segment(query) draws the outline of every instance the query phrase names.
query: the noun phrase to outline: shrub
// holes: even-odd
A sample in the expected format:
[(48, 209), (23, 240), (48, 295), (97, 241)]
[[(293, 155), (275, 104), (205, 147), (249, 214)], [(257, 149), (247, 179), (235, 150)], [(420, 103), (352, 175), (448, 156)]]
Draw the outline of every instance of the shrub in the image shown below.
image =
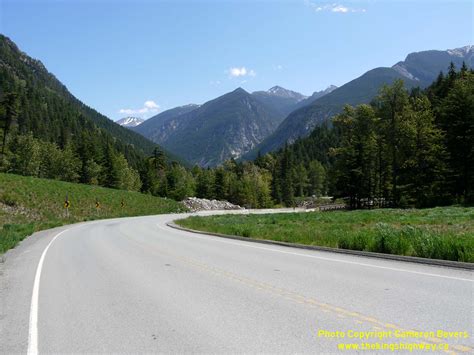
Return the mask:
[(364, 251), (368, 251), (370, 246), (373, 242), (373, 238), (369, 235), (365, 233), (359, 233), (355, 235), (346, 234), (340, 237), (338, 241), (338, 247), (342, 249), (346, 249)]

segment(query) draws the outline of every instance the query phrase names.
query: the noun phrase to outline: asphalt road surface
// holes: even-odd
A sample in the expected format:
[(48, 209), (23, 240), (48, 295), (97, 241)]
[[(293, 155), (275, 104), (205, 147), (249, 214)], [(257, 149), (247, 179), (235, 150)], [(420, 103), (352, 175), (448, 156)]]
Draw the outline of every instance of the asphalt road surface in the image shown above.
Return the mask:
[[(473, 273), (469, 271), (410, 263), (268, 245), (190, 233), (170, 228), (165, 223), (177, 219), (177, 214), (89, 222), (37, 233), (6, 254), (0, 264), (0, 353), (9, 353), (243, 353), (338, 353), (341, 346), (374, 347), (374, 352), (358, 350), (367, 353), (381, 352), (380, 347), (407, 347), (401, 352), (423, 353), (439, 352), (468, 353), (473, 346)], [(433, 332), (437, 336), (439, 330), (447, 332), (442, 339), (426, 334), (417, 339), (411, 331)], [(423, 351), (413, 346), (423, 346), (431, 351)], [(344, 353), (358, 352), (352, 348)]]

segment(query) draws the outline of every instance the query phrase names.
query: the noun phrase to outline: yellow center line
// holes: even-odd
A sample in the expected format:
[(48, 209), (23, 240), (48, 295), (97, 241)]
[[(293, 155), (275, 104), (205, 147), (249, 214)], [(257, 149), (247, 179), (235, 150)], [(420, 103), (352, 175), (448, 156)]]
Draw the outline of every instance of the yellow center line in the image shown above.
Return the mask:
[[(388, 329), (398, 330), (402, 332), (411, 331), (416, 331), (411, 329), (405, 329), (394, 324), (384, 322), (372, 317), (363, 315), (359, 313), (324, 303), (293, 291), (274, 286), (270, 284), (262, 282), (238, 275), (231, 272), (204, 264), (193, 259), (176, 255), (160, 250), (162, 253), (175, 258), (183, 262), (197, 267), (203, 270), (209, 271), (216, 275), (240, 282), (253, 288), (262, 291), (267, 291), (274, 295), (279, 296), (287, 300), (312, 308), (318, 308), (325, 313), (336, 313), (337, 317), (342, 318), (349, 316), (358, 324), (368, 324), (372, 325), (373, 329), (379, 330)], [(461, 345), (453, 345), (449, 344), (449, 348), (464, 352), (471, 352), (473, 349), (467, 346)], [(433, 343), (439, 343), (444, 341), (439, 338), (427, 337), (416, 341), (422, 344), (426, 344), (425, 341)], [(455, 353), (451, 350), (443, 350), (447, 353)]]

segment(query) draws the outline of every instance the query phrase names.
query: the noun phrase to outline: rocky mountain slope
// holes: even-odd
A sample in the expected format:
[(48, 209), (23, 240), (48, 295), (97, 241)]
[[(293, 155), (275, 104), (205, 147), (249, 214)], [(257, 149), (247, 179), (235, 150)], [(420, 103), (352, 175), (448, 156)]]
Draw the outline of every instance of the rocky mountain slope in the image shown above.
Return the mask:
[(302, 107), (307, 106), (311, 104), (318, 99), (330, 93), (338, 88), (338, 87), (334, 85), (331, 85), (324, 90), (316, 91), (310, 96), (300, 101), (294, 106), (292, 111)]
[(252, 97), (253, 96), (268, 106), (279, 112), (282, 116), (286, 116), (297, 107), (298, 104), (306, 99), (307, 97), (297, 92), (286, 89), (279, 86), (275, 86), (266, 91), (256, 91), (252, 93)]
[(197, 164), (201, 166), (215, 166), (231, 158), (238, 158), (253, 148), (276, 129), (285, 116), (278, 110), (274, 109), (241, 88), (233, 91), (199, 106), (185, 106), (166, 111), (148, 120), (135, 128), (136, 131), (161, 144), (167, 149), (183, 157), (192, 164)]
[(167, 140), (171, 134), (172, 134), (181, 127), (181, 122), (180, 117), (194, 110), (199, 107), (199, 105), (189, 104), (164, 111), (152, 117), (140, 125), (133, 128), (133, 130), (141, 134), (151, 140), (159, 144), (161, 144)]

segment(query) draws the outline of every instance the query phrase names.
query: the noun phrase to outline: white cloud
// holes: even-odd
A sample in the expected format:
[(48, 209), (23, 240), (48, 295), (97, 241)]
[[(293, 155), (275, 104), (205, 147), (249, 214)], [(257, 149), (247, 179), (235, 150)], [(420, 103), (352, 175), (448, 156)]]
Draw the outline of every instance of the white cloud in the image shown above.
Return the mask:
[(349, 12), (349, 8), (342, 5), (337, 5), (331, 8), (332, 13), (333, 12), (338, 12), (345, 13)]
[(346, 6), (341, 4), (335, 3), (314, 3), (308, 0), (305, 0), (305, 4), (310, 7), (316, 12), (322, 12), (345, 13), (351, 13), (360, 12), (365, 13), (367, 9), (359, 8), (354, 8)]
[(253, 77), (256, 76), (256, 72), (252, 69), (248, 69), (245, 67), (231, 67), (228, 71), (229, 74), (232, 78), (249, 76)]
[(142, 108), (134, 109), (126, 108), (128, 109), (121, 109), (117, 112), (121, 114), (132, 115), (138, 115), (145, 116), (150, 113), (157, 113), (161, 107), (152, 100), (148, 100), (146, 101), (145, 101)]
[(230, 76), (234, 77), (245, 76), (247, 73), (247, 69), (244, 67), (239, 68), (237, 67), (233, 67), (235, 68), (230, 68), (229, 71)]
[(283, 70), (284, 67), (280, 64), (276, 65), (273, 65), (273, 70), (278, 71)]
[(150, 100), (149, 100), (144, 103), (144, 107), (150, 109), (159, 109), (159, 105), (157, 105), (154, 101)]

